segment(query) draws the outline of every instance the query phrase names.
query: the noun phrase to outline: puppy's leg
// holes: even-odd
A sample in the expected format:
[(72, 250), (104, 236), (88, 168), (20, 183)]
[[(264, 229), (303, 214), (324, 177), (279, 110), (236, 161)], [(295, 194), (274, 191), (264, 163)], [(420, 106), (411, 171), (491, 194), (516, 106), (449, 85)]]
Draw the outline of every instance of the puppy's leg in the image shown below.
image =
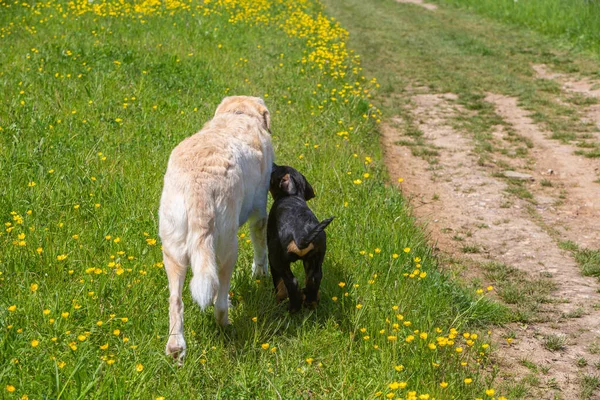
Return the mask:
[(302, 295), (299, 289), (297, 280), (293, 274), (290, 268), (290, 264), (291, 263), (287, 262), (281, 265), (281, 272), (283, 281), (289, 297), (289, 312), (291, 313), (296, 312), (300, 310), (302, 305)]
[(182, 291), (186, 273), (188, 267), (179, 263), (164, 250), (163, 255), (164, 264), (168, 279), (170, 295), (169, 302), (169, 338), (166, 347), (166, 354), (173, 356), (180, 364), (186, 352), (186, 344), (183, 333), (183, 311), (184, 307), (182, 299)]
[(254, 258), (252, 268), (253, 276), (257, 276), (268, 275), (267, 248), (267, 239), (266, 235), (267, 227), (267, 219), (266, 214), (255, 219), (250, 222), (250, 230), (251, 238), (254, 250)]
[(279, 303), (287, 298), (288, 294), (287, 289), (280, 273), (281, 266), (282, 262), (280, 259), (281, 256), (274, 251), (268, 254), (270, 269), (273, 281), (275, 291), (276, 295), (277, 303)]
[(303, 260), (306, 278), (305, 287), (303, 290), (304, 296), (304, 305), (309, 308), (315, 309), (320, 299), (319, 289), (322, 277), (322, 265), (324, 258), (324, 252), (320, 252), (315, 254), (308, 259)]
[(216, 321), (220, 326), (225, 326), (230, 324), (228, 317), (229, 301), (229, 292), (232, 273), (237, 259), (238, 251), (238, 246), (237, 235), (234, 231), (227, 247), (219, 252), (218, 258), (219, 260), (219, 286), (215, 303), (215, 309), (214, 309)]

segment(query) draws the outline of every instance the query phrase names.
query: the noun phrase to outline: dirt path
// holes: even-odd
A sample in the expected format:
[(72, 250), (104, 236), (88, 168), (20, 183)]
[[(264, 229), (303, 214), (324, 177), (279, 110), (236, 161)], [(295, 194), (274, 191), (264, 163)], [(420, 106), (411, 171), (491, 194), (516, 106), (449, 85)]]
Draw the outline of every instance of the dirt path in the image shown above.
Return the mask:
[(416, 5), (420, 6), (426, 9), (431, 11), (435, 11), (438, 7), (434, 4), (426, 3), (422, 0), (395, 0), (399, 3), (413, 4)]
[[(596, 375), (600, 359), (595, 343), (600, 343), (600, 286), (596, 279), (582, 276), (579, 268), (570, 253), (559, 248), (558, 242), (569, 240), (583, 247), (600, 248), (600, 186), (597, 182), (600, 162), (574, 155), (574, 148), (549, 138), (518, 105), (517, 99), (489, 93), (486, 99), (509, 126), (533, 144), (526, 161), (497, 154), (491, 163), (482, 163), (475, 149), (476, 143), (465, 133), (453, 128), (452, 119), (467, 112), (458, 105), (454, 94), (425, 94), (411, 93), (410, 115), (434, 155), (434, 161), (413, 154), (414, 146), (398, 145), (399, 140), (406, 144), (403, 128), (405, 121), (397, 117), (383, 125), (381, 139), (387, 165), (393, 180), (404, 178), (401, 189), (410, 198), (415, 214), (426, 227), (442, 253), (464, 261), (468, 265), (480, 265), (492, 262), (512, 266), (534, 278), (543, 277), (555, 285), (554, 297), (540, 308), (535, 323), (514, 324), (497, 332), (501, 336), (514, 332), (516, 337), (511, 345), (500, 339), (499, 362), (514, 374), (512, 379), (530, 376), (531, 364), (544, 371), (539, 383), (531, 385), (540, 399), (578, 399), (581, 393), (583, 375)], [(533, 199), (523, 199), (507, 192), (511, 183), (503, 176), (509, 169), (529, 174), (520, 185), (533, 194)], [(549, 351), (548, 340), (564, 340), (565, 345), (563, 350)], [(548, 76), (544, 79), (561, 79), (564, 90), (574, 87), (583, 90), (581, 85), (567, 85), (564, 75)], [(482, 272), (468, 270), (465, 275), (486, 279)], [(503, 128), (498, 126), (494, 136), (502, 141)]]

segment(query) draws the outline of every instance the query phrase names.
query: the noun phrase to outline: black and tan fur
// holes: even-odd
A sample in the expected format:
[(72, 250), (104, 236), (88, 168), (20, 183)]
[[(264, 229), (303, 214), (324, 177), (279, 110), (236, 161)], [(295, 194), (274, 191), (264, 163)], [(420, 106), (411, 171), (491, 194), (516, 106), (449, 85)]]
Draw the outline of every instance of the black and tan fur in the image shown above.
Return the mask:
[[(334, 217), (319, 222), (305, 202), (315, 197), (314, 190), (303, 175), (293, 168), (286, 166), (278, 166), (274, 163), (270, 183), (270, 192), (273, 198), (274, 202), (269, 214), (267, 228), (267, 240), (269, 259), (269, 263), (278, 302), (283, 301), (286, 297), (290, 299), (289, 308), (290, 312), (298, 311), (302, 305), (312, 308), (316, 307), (319, 300), (319, 291), (322, 275), (322, 266), (326, 250), (326, 235), (324, 230)], [(303, 261), (306, 276), (305, 287), (301, 293), (296, 279), (291, 270), (290, 264), (298, 260)]]

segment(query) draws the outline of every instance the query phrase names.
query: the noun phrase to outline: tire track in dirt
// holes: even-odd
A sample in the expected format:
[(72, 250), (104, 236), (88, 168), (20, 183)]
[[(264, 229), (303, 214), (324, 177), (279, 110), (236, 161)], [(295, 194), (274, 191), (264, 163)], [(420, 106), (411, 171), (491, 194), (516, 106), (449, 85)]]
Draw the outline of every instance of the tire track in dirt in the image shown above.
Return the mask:
[[(489, 94), (485, 100), (495, 105), (496, 111), (504, 120), (512, 125), (519, 134), (531, 140), (534, 145), (530, 152), (534, 160), (532, 175), (538, 179), (547, 179), (553, 182), (558, 188), (566, 190), (565, 199), (557, 205), (537, 207), (540, 214), (546, 223), (558, 231), (563, 240), (570, 240), (584, 247), (595, 248), (600, 248), (600, 186), (598, 182), (600, 171), (600, 159), (590, 159), (574, 154), (576, 148), (570, 145), (562, 144), (555, 140), (549, 139), (549, 134), (541, 130), (529, 117), (528, 112), (520, 108), (516, 98), (501, 95)], [(552, 170), (552, 174), (547, 173)]]
[[(556, 301), (543, 307), (545, 321), (529, 325), (514, 324), (508, 328), (517, 332), (517, 338), (511, 345), (504, 343), (498, 357), (504, 371), (517, 377), (526, 375), (528, 371), (517, 362), (525, 359), (538, 365), (550, 367), (536, 394), (540, 399), (554, 399), (557, 392), (567, 399), (579, 398), (579, 381), (582, 373), (594, 374), (592, 365), (600, 360), (599, 356), (589, 354), (588, 345), (600, 337), (600, 313), (591, 306), (600, 303), (597, 280), (583, 277), (571, 255), (559, 249), (553, 236), (535, 221), (529, 209), (531, 204), (508, 194), (506, 180), (494, 176), (501, 169), (496, 165), (480, 165), (473, 141), (451, 127), (450, 119), (466, 111), (454, 103), (456, 97), (451, 94), (413, 94), (411, 116), (428, 142), (437, 150), (436, 163), (432, 164), (413, 155), (410, 147), (396, 144), (406, 138), (397, 127), (407, 122), (397, 117), (383, 126), (381, 140), (387, 166), (394, 181), (403, 177), (402, 190), (411, 201), (415, 216), (423, 223), (442, 252), (474, 263), (499, 262), (515, 267), (533, 276), (540, 275), (551, 276), (558, 288), (555, 293)], [(588, 181), (592, 183), (593, 172), (579, 171), (583, 166), (570, 148), (563, 148), (555, 140), (547, 143), (525, 112), (519, 109), (513, 99), (490, 94), (487, 100), (496, 105), (498, 112), (521, 135), (534, 141), (535, 174), (538, 179), (551, 168), (557, 171), (548, 178), (568, 189), (568, 195), (587, 200), (580, 204), (574, 201), (565, 205), (561, 215), (554, 212), (554, 198), (542, 203), (537, 210), (556, 226), (570, 221), (568, 217), (576, 216), (575, 224), (586, 218), (593, 222), (591, 215), (598, 205), (585, 192)], [(567, 345), (564, 351), (552, 352), (543, 347), (547, 335), (561, 335), (567, 338)], [(578, 309), (585, 310), (581, 318), (567, 320), (563, 316)], [(586, 243), (596, 243), (598, 233), (588, 229)], [(577, 367), (577, 360), (583, 356), (589, 361), (589, 367)], [(475, 254), (465, 254), (465, 249), (471, 249)]]
[(419, 6), (431, 11), (433, 11), (437, 10), (438, 6), (434, 4), (428, 3), (426, 3), (422, 0), (395, 0), (399, 3), (406, 4), (411, 4)]

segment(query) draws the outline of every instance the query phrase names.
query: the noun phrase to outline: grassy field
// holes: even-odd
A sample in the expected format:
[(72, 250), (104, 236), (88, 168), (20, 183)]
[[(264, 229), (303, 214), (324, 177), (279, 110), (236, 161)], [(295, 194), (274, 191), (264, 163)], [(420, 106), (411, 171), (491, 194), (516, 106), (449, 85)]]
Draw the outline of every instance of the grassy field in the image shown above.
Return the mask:
[(503, 21), (514, 23), (551, 36), (565, 39), (576, 47), (592, 50), (598, 57), (600, 55), (600, 3), (595, 0), (529, 0), (525, 1), (511, 0), (444, 0), (443, 2), (467, 8)]
[[(368, 398), (443, 399), (492, 398), (495, 373), (490, 365), (488, 324), (505, 318), (504, 310), (479, 291), (462, 289), (437, 269), (436, 261), (398, 192), (386, 182), (376, 131), (381, 112), (370, 103), (379, 83), (362, 75), (359, 58), (346, 47), (347, 32), (323, 12), (317, 1), (220, 1), (64, 2), (52, 0), (44, 3), (0, 2), (0, 248), (0, 398), (81, 398)], [(229, 93), (263, 96), (271, 112), (277, 163), (294, 165), (309, 178), (318, 195), (311, 205), (319, 218), (337, 217), (328, 229), (329, 251), (325, 261), (321, 304), (315, 311), (289, 315), (284, 304), (276, 305), (269, 279), (257, 282), (250, 276), (251, 248), (245, 227), (240, 232), (240, 252), (231, 292), (233, 333), (218, 330), (211, 312), (201, 313), (184, 290), (188, 357), (180, 369), (163, 354), (168, 332), (168, 291), (157, 234), (157, 208), (168, 155), (176, 144), (199, 129), (210, 118), (220, 100)]]

